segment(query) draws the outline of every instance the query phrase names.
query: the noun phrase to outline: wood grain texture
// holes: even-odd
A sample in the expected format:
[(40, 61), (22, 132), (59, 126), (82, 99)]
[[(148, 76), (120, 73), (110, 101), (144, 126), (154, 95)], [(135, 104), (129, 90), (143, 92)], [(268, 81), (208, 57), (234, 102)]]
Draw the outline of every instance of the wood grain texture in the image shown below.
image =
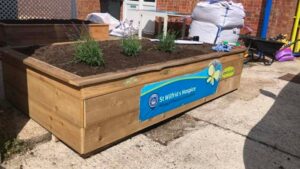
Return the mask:
[[(167, 67), (161, 70), (155, 71), (144, 72), (144, 73), (119, 79), (114, 81), (98, 84), (100, 85), (94, 85), (82, 88), (81, 92), (84, 99), (87, 99), (106, 94), (122, 90), (125, 88), (130, 88), (141, 85), (158, 81), (174, 77), (185, 74), (193, 73), (200, 70), (208, 65), (212, 60), (207, 60), (203, 61), (200, 61), (193, 63), (179, 66)], [(236, 74), (240, 74), (242, 70), (242, 63), (240, 55), (232, 55), (224, 57), (218, 59), (223, 63), (223, 67), (231, 66), (235, 67)]]
[[(14, 52), (14, 51), (7, 48), (2, 48), (1, 52), (2, 56), (1, 61), (2, 59), (2, 68), (3, 78), (4, 88), (5, 98), (11, 103), (18, 109), (23, 112), (27, 114), (29, 113), (28, 108), (28, 98), (27, 100), (28, 94), (27, 86), (26, 71), (25, 66), (22, 61), (23, 56), (17, 52)], [(9, 52), (7, 51), (12, 52), (13, 56), (8, 55), (6, 52)]]
[[(110, 83), (105, 84), (105, 89), (102, 85), (91, 87), (87, 89), (82, 89), (82, 93), (85, 97), (89, 94), (94, 96), (97, 95), (97, 97), (94, 97), (84, 100), (85, 106), (85, 123), (84, 127), (88, 127), (98, 122), (100, 122), (116, 116), (138, 110), (139, 108), (140, 90), (145, 84), (163, 80), (176, 76), (184, 75), (189, 73), (193, 73), (201, 70), (208, 66), (211, 60), (207, 61), (197, 63), (169, 69), (163, 70), (157, 73), (146, 73), (140, 76), (136, 76), (136, 80), (131, 85), (126, 83), (126, 81), (122, 80), (118, 82)], [(236, 55), (219, 59), (222, 63), (223, 67), (232, 66), (236, 69), (236, 75), (240, 76), (242, 69), (242, 61), (240, 57)], [(161, 73), (165, 71), (169, 73)]]
[(101, 83), (109, 81), (116, 80), (123, 78), (131, 77), (131, 76), (149, 72), (158, 71), (160, 71), (164, 69), (174, 67), (190, 64), (197, 62), (215, 59), (226, 58), (236, 54), (237, 54), (241, 56), (243, 55), (241, 53), (245, 52), (245, 48), (239, 48), (241, 49), (236, 49), (231, 52), (225, 53), (222, 52), (218, 53), (215, 52), (213, 53), (201, 55), (196, 56), (183, 59), (173, 60), (162, 63), (153, 64), (125, 70), (121, 72), (113, 72), (105, 73), (97, 75), (89, 76), (71, 80), (70, 84), (71, 83), (76, 86), (81, 87), (92, 85), (97, 83)]
[[(44, 62), (31, 58), (29, 58), (23, 61), (24, 56), (15, 51), (7, 50), (4, 52), (6, 57), (3, 60), (4, 78), (5, 90), (10, 100), (21, 109), (28, 109), (29, 116), (48, 130), (65, 143), (81, 154), (85, 154), (112, 143), (157, 123), (195, 107), (237, 89), (239, 86), (243, 65), (243, 48), (230, 54), (216, 53), (216, 56), (211, 55), (199, 56), (188, 59), (178, 60), (164, 63), (145, 66), (139, 68), (135, 70), (127, 70), (124, 74), (112, 73), (86, 77), (81, 77), (52, 66)], [(234, 67), (235, 71), (234, 76), (222, 79), (217, 90), (216, 94), (185, 105), (161, 115), (155, 117), (143, 122), (139, 121), (139, 108), (140, 90), (146, 84), (196, 72), (201, 70), (208, 66), (215, 59), (221, 61), (223, 68), (230, 67)]]
[(23, 61), (26, 65), (43, 73), (49, 75), (62, 81), (67, 83), (71, 80), (76, 78), (80, 78), (80, 76), (74, 74), (63, 70), (53, 66), (44, 62), (39, 60), (32, 57), (28, 57)]
[(104, 40), (108, 40), (109, 38), (109, 33), (108, 35), (109, 29), (108, 25), (102, 24), (104, 25), (98, 24), (89, 24), (89, 30), (90, 36), (94, 38), (94, 39), (99, 41)]
[(28, 90), (29, 108), (31, 101), (38, 103), (48, 110), (54, 116), (58, 116), (63, 119), (74, 125), (79, 127), (83, 127), (83, 104), (78, 94), (76, 98), (76, 90), (74, 90), (72, 95), (72, 90), (68, 86), (64, 86), (58, 83), (54, 80), (47, 77), (31, 70), (27, 68), (27, 80)]
[[(135, 104), (138, 102), (138, 98), (133, 95), (126, 96), (126, 100), (133, 101), (126, 106), (126, 110), (120, 109), (114, 104), (113, 108), (109, 111), (105, 113), (102, 120), (92, 125), (87, 127), (84, 131), (84, 153), (88, 153), (102, 147), (110, 144), (132, 134), (152, 125), (165, 120), (171, 117), (186, 111), (218, 97), (232, 91), (237, 89), (239, 86), (240, 75), (235, 76), (227, 79), (220, 82), (220, 85), (216, 94), (212, 96), (190, 103), (161, 115), (155, 117), (151, 119), (144, 122), (139, 121), (139, 106)], [(117, 112), (111, 112), (115, 110)]]
[[(24, 46), (42, 44), (49, 44), (57, 42), (65, 42), (70, 41), (70, 34), (74, 34), (74, 26), (79, 27), (79, 29), (86, 29), (82, 25), (78, 24), (73, 25), (71, 24), (6, 24), (0, 23), (0, 27), (2, 30), (2, 35), (0, 41), (4, 42), (9, 45), (14, 46)], [(91, 24), (86, 26), (88, 30), (87, 31), (91, 33), (91, 37), (92, 37), (96, 40), (108, 40), (109, 36), (108, 25), (106, 24)]]

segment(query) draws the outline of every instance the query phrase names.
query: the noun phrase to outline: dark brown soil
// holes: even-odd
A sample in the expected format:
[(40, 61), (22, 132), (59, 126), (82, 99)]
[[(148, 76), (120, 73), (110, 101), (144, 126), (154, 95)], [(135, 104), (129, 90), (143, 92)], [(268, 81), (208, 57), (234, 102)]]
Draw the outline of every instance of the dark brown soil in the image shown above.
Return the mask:
[(80, 76), (86, 76), (109, 72), (125, 71), (124, 69), (132, 68), (136, 68), (140, 66), (164, 62), (171, 60), (180, 59), (213, 52), (211, 49), (211, 45), (203, 44), (205, 45), (178, 45), (176, 50), (171, 53), (167, 53), (157, 50), (157, 44), (146, 40), (142, 40), (142, 50), (138, 57), (128, 57), (122, 54), (122, 50), (120, 46), (120, 41), (116, 40), (117, 41), (110, 41), (100, 42), (100, 46), (103, 50), (105, 63), (105, 67), (92, 67), (87, 65), (83, 63), (74, 63), (74, 45), (48, 46), (43, 47), (36, 50), (32, 57), (36, 58), (43, 61), (67, 71), (76, 74)]
[(0, 23), (11, 24), (84, 24), (82, 23), (88, 24), (92, 22), (88, 21), (73, 19), (68, 20), (54, 19), (30, 19), (28, 20), (0, 20)]

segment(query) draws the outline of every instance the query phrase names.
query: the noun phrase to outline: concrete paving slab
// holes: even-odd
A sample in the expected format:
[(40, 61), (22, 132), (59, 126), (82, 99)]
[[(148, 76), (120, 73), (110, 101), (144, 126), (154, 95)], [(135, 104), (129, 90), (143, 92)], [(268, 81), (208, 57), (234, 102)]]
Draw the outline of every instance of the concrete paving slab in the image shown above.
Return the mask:
[[(23, 156), (19, 156), (12, 160), (5, 162), (2, 166), (10, 168), (20, 168), (27, 169), (41, 168), (45, 169), (58, 168), (72, 168), (76, 169), (83, 168), (122, 168), (127, 169), (144, 168), (146, 169), (151, 168), (155, 169), (160, 168), (185, 168), (206, 169), (210, 168), (235, 169), (245, 168), (244, 159), (243, 155), (244, 151), (243, 147), (246, 140), (244, 136), (236, 134), (232, 132), (213, 125), (204, 125), (202, 124), (200, 128), (180, 138), (173, 141), (166, 146), (160, 144), (155, 142), (143, 135), (139, 135), (117, 145), (101, 153), (99, 153), (87, 159), (83, 159), (63, 144), (59, 143), (49, 142), (38, 146)], [(278, 168), (281, 166), (287, 168), (296, 168), (300, 166), (300, 160), (269, 147), (253, 141), (249, 140), (249, 143), (254, 147), (250, 150), (255, 153), (247, 155), (247, 160), (253, 160), (246, 168), (256, 168), (256, 166), (267, 169), (270, 168)], [(257, 152), (265, 156), (261, 159), (257, 159)]]

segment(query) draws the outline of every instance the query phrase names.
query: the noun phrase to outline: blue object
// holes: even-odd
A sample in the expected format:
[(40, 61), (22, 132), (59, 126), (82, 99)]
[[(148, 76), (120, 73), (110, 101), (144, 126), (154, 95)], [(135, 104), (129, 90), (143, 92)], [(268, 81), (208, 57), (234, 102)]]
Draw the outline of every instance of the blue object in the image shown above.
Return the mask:
[(195, 73), (177, 77), (162, 81), (146, 85), (141, 89), (140, 102), (140, 112), (139, 117), (140, 121), (145, 121), (159, 115), (170, 111), (185, 105), (216, 93), (219, 83), (222, 70), (222, 65), (219, 61), (215, 61), (206, 68), (200, 71)]
[(232, 50), (232, 46), (231, 46), (227, 44), (219, 43), (221, 44), (218, 44), (212, 47), (213, 50), (219, 52), (230, 52)]
[(266, 3), (264, 14), (264, 17), (261, 30), (261, 38), (264, 38), (264, 40), (267, 36), (268, 29), (270, 16), (272, 7), (272, 0), (267, 0)]
[(294, 57), (300, 57), (300, 53), (293, 53)]

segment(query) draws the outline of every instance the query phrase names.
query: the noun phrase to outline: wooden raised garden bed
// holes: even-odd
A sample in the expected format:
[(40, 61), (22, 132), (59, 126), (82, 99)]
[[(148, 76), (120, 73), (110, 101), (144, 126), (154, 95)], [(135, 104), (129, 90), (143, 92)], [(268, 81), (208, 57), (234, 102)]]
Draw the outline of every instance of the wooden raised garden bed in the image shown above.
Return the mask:
[(25, 46), (41, 44), (49, 44), (57, 42), (65, 42), (73, 40), (72, 36), (79, 33), (75, 29), (86, 29), (94, 39), (99, 40), (107, 40), (109, 36), (109, 29), (107, 24), (94, 24), (90, 22), (86, 21), (76, 20), (0, 20), (0, 43), (12, 46)]
[[(46, 128), (57, 137), (80, 154), (86, 154), (115, 142), (145, 128), (157, 123), (237, 89), (239, 87), (243, 64), (243, 54), (245, 50), (241, 48), (228, 53), (220, 53), (214, 52), (191, 57), (150, 64), (124, 70), (84, 76), (69, 72), (33, 57), (27, 57), (31, 50), (5, 48), (2, 52), (5, 92), (7, 99), (41, 125)], [(211, 79), (218, 70), (221, 74), (220, 79), (215, 80), (213, 84)], [(213, 65), (215, 72), (208, 68)], [(62, 44), (55, 44), (51, 46), (59, 46)]]

